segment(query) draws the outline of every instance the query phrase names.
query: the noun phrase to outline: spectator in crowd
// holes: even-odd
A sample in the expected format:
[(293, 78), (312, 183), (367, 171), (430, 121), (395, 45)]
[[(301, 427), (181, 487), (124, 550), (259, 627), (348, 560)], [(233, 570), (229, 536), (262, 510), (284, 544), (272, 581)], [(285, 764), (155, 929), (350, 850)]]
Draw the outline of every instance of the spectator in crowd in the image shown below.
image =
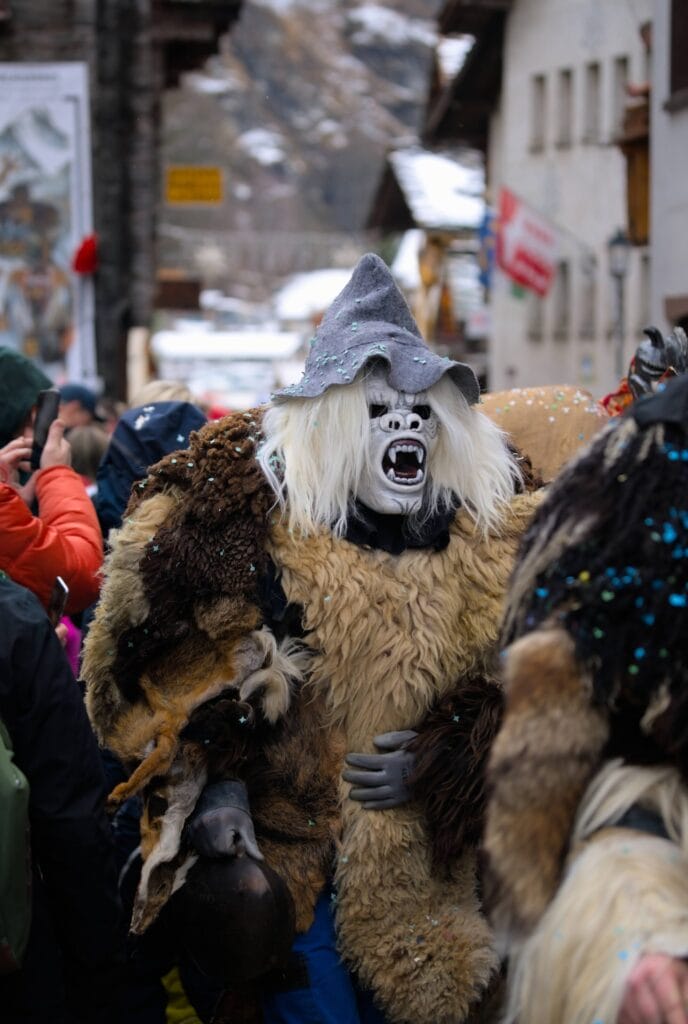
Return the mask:
[[(71, 449), (64, 437), (64, 424), (58, 419), (51, 425), (38, 470), (26, 479), (32, 439), (31, 421), (39, 391), (50, 386), (50, 381), (24, 356), (9, 349), (0, 349), (0, 568), (13, 579), (34, 592), (44, 606), (48, 607), (56, 576), (61, 576), (70, 589), (67, 612), (77, 613), (95, 602), (99, 588), (97, 573), (102, 563), (102, 540), (95, 511), (79, 477), (70, 466)], [(31, 510), (35, 502), (37, 515)]]
[(130, 407), (133, 408), (159, 402), (165, 402), (176, 401), (192, 403), (195, 401), (193, 394), (187, 385), (179, 381), (162, 379), (156, 379), (148, 382), (140, 388), (138, 392), (131, 398)]
[(78, 426), (85, 426), (95, 423), (105, 423), (105, 418), (98, 408), (98, 400), (95, 392), (83, 384), (75, 383), (66, 383), (60, 387), (61, 399), (59, 410), (59, 416), (64, 424), (66, 432)]
[(0, 448), (5, 446), (12, 439), (23, 435), (31, 425), (35, 406), (39, 392), (52, 386), (51, 381), (32, 361), (17, 351), (4, 347), (0, 347)]
[(108, 436), (111, 436), (121, 416), (128, 406), (126, 403), (110, 396), (104, 395), (99, 399), (98, 408), (104, 420), (102, 425), (105, 432)]
[[(190, 434), (204, 425), (206, 418), (199, 408), (185, 401), (148, 399), (144, 398), (144, 404), (125, 411), (119, 420), (98, 470), (95, 503), (105, 539), (111, 529), (120, 528), (132, 487), (148, 474), (148, 468), (170, 452), (188, 447)], [(161, 1024), (170, 1019), (170, 1001), (184, 1006), (185, 1020), (192, 1024), (195, 1019), (186, 1003), (176, 969), (163, 982), (163, 977), (175, 963), (177, 952), (164, 935), (164, 929), (157, 929), (154, 940), (134, 949), (128, 961), (126, 975), (122, 985), (122, 1000), (128, 1024)], [(132, 890), (124, 899), (125, 904), (132, 899), (140, 865), (137, 850), (140, 844), (139, 822), (143, 804), (134, 796), (120, 807), (112, 821), (117, 861), (125, 891)], [(119, 761), (106, 749), (102, 756), (110, 789), (127, 777)], [(84, 616), (84, 629), (89, 625), (93, 609)]]
[(147, 400), (143, 405), (134, 407), (123, 414), (112, 436), (107, 450), (100, 464), (96, 478), (97, 492), (95, 503), (103, 535), (106, 539), (110, 529), (119, 527), (134, 484), (147, 476), (148, 468), (168, 453), (187, 447), (191, 432), (199, 429), (206, 423), (206, 416), (197, 406), (185, 400)]
[(20, 971), (0, 977), (0, 1016), (4, 1024), (114, 1024), (120, 1020), (116, 1004), (119, 978), (123, 960), (123, 935), (112, 843), (104, 810), (105, 788), (100, 758), (79, 691), (48, 618), (33, 595), (0, 574), (0, 716), (9, 734), (17, 767), (26, 777), (30, 786), (29, 816), (32, 871), (31, 926), (27, 948)]
[(101, 425), (94, 423), (84, 426), (74, 427), (69, 433), (69, 442), (72, 454), (72, 467), (81, 478), (89, 495), (93, 497), (97, 491), (96, 478), (99, 465), (108, 447), (109, 436)]

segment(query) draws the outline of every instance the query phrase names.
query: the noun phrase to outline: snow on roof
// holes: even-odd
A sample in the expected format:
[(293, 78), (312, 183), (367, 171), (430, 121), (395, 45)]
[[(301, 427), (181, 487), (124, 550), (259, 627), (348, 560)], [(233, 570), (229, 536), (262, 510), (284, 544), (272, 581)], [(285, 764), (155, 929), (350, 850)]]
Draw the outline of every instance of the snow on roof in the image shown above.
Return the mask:
[(184, 88), (187, 88), (195, 92), (210, 95), (221, 95), (232, 91), (234, 84), (229, 76), (219, 77), (199, 72), (187, 72), (182, 77), (182, 84)]
[(463, 164), (453, 157), (429, 152), (418, 147), (390, 152), (389, 160), (416, 223), (419, 227), (452, 230), (477, 228), (482, 221), (484, 213), (484, 169)]
[(331, 268), (310, 272), (299, 273), (290, 278), (275, 295), (273, 300), (276, 316), (282, 321), (308, 320), (323, 313), (346, 284), (351, 276), (351, 270)]
[(437, 34), (433, 21), (413, 18), (389, 8), (370, 3), (362, 5), (348, 12), (349, 21), (357, 23), (360, 27), (353, 32), (352, 39), (355, 45), (366, 45), (383, 39), (390, 45), (400, 45), (413, 41), (422, 43), (433, 48), (437, 40)]
[(264, 166), (272, 165), (284, 161), (283, 136), (278, 132), (260, 128), (256, 128), (243, 133), (237, 140), (238, 145), (247, 152), (258, 162)]
[(420, 285), (420, 272), (418, 256), (419, 250), (426, 233), (420, 229), (411, 229), (404, 233), (390, 269), (394, 278), (402, 290), (414, 290)]
[(440, 38), (437, 47), (438, 60), (442, 76), (444, 81), (451, 81), (461, 69), (475, 41), (474, 37), (470, 35), (462, 35), (458, 36), (449, 36)]
[(269, 8), (279, 15), (286, 15), (293, 7), (298, 7), (310, 9), (314, 11), (327, 12), (331, 7), (331, 0), (251, 0), (255, 5)]

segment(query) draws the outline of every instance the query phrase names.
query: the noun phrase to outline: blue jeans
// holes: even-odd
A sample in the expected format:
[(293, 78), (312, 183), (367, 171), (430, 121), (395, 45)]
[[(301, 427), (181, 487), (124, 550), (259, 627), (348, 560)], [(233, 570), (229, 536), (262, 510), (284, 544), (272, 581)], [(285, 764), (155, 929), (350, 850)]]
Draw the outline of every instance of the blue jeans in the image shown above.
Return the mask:
[(361, 990), (350, 975), (337, 954), (332, 897), (332, 891), (328, 888), (321, 895), (316, 905), (314, 922), (305, 934), (297, 936), (292, 951), (306, 968), (309, 986), (264, 994), (261, 1001), (265, 1024), (385, 1024), (385, 1018), (374, 1005), (370, 994)]

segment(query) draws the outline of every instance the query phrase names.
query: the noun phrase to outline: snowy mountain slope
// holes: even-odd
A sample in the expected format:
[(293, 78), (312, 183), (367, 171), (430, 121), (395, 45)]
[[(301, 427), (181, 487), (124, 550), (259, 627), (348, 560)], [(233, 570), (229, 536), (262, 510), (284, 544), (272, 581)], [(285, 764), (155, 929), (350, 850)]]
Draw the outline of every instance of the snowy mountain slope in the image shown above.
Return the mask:
[[(225, 169), (225, 200), (220, 208), (163, 207), (161, 211), (161, 246), (163, 263), (183, 263), (205, 229), (221, 244), (221, 234), (272, 232), (274, 248), (281, 233), (354, 233), (362, 229), (388, 148), (410, 144), (417, 135), (426, 100), (432, 59), (437, 40), (435, 17), (440, 0), (380, 0), (376, 3), (351, 0), (245, 0), (240, 18), (218, 56), (184, 79), (181, 88), (167, 94), (164, 112), (163, 164), (214, 164)], [(184, 230), (192, 241), (184, 245)]]

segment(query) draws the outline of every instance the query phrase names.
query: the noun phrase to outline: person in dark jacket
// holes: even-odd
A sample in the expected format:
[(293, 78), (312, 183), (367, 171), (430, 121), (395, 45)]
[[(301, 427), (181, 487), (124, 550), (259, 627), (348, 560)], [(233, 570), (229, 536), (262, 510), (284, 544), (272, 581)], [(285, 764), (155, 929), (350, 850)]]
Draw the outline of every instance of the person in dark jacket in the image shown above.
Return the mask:
[(206, 416), (196, 405), (185, 401), (162, 401), (129, 409), (121, 417), (113, 433), (107, 450), (99, 466), (96, 479), (97, 489), (95, 506), (105, 539), (111, 529), (119, 527), (134, 483), (145, 478), (149, 467), (171, 452), (188, 447), (191, 432), (200, 429), (206, 422)]
[[(148, 468), (170, 452), (188, 447), (190, 435), (205, 424), (206, 416), (198, 407), (188, 401), (156, 401), (126, 410), (119, 419), (97, 473), (94, 502), (103, 535), (106, 541), (111, 530), (120, 528), (133, 486), (147, 476)], [(128, 1024), (165, 1024), (167, 995), (161, 979), (177, 960), (177, 948), (170, 944), (165, 927), (159, 928), (153, 941), (143, 944), (131, 943), (122, 994), (123, 1009)], [(140, 859), (137, 855), (140, 839), (139, 823), (142, 810), (141, 799), (137, 796), (124, 802), (112, 819), (111, 825), (115, 841), (117, 864), (120, 871), (122, 897), (125, 907), (132, 900), (140, 868)], [(109, 790), (127, 777), (124, 768), (108, 749), (101, 751)], [(214, 1003), (217, 993), (207, 993), (207, 985), (195, 984), (194, 1001)], [(183, 978), (189, 987), (193, 984), (192, 967), (186, 963)], [(81, 625), (87, 631), (94, 609), (90, 609)]]
[(5, 1024), (115, 1024), (119, 1019), (116, 1005), (117, 987), (125, 950), (112, 839), (104, 809), (105, 781), (97, 744), (84, 709), (82, 697), (51, 624), (35, 596), (0, 573), (0, 715), (10, 735), (16, 764), (30, 782), (29, 812), (33, 876), (31, 935), (21, 970), (0, 978), (0, 1016)]

